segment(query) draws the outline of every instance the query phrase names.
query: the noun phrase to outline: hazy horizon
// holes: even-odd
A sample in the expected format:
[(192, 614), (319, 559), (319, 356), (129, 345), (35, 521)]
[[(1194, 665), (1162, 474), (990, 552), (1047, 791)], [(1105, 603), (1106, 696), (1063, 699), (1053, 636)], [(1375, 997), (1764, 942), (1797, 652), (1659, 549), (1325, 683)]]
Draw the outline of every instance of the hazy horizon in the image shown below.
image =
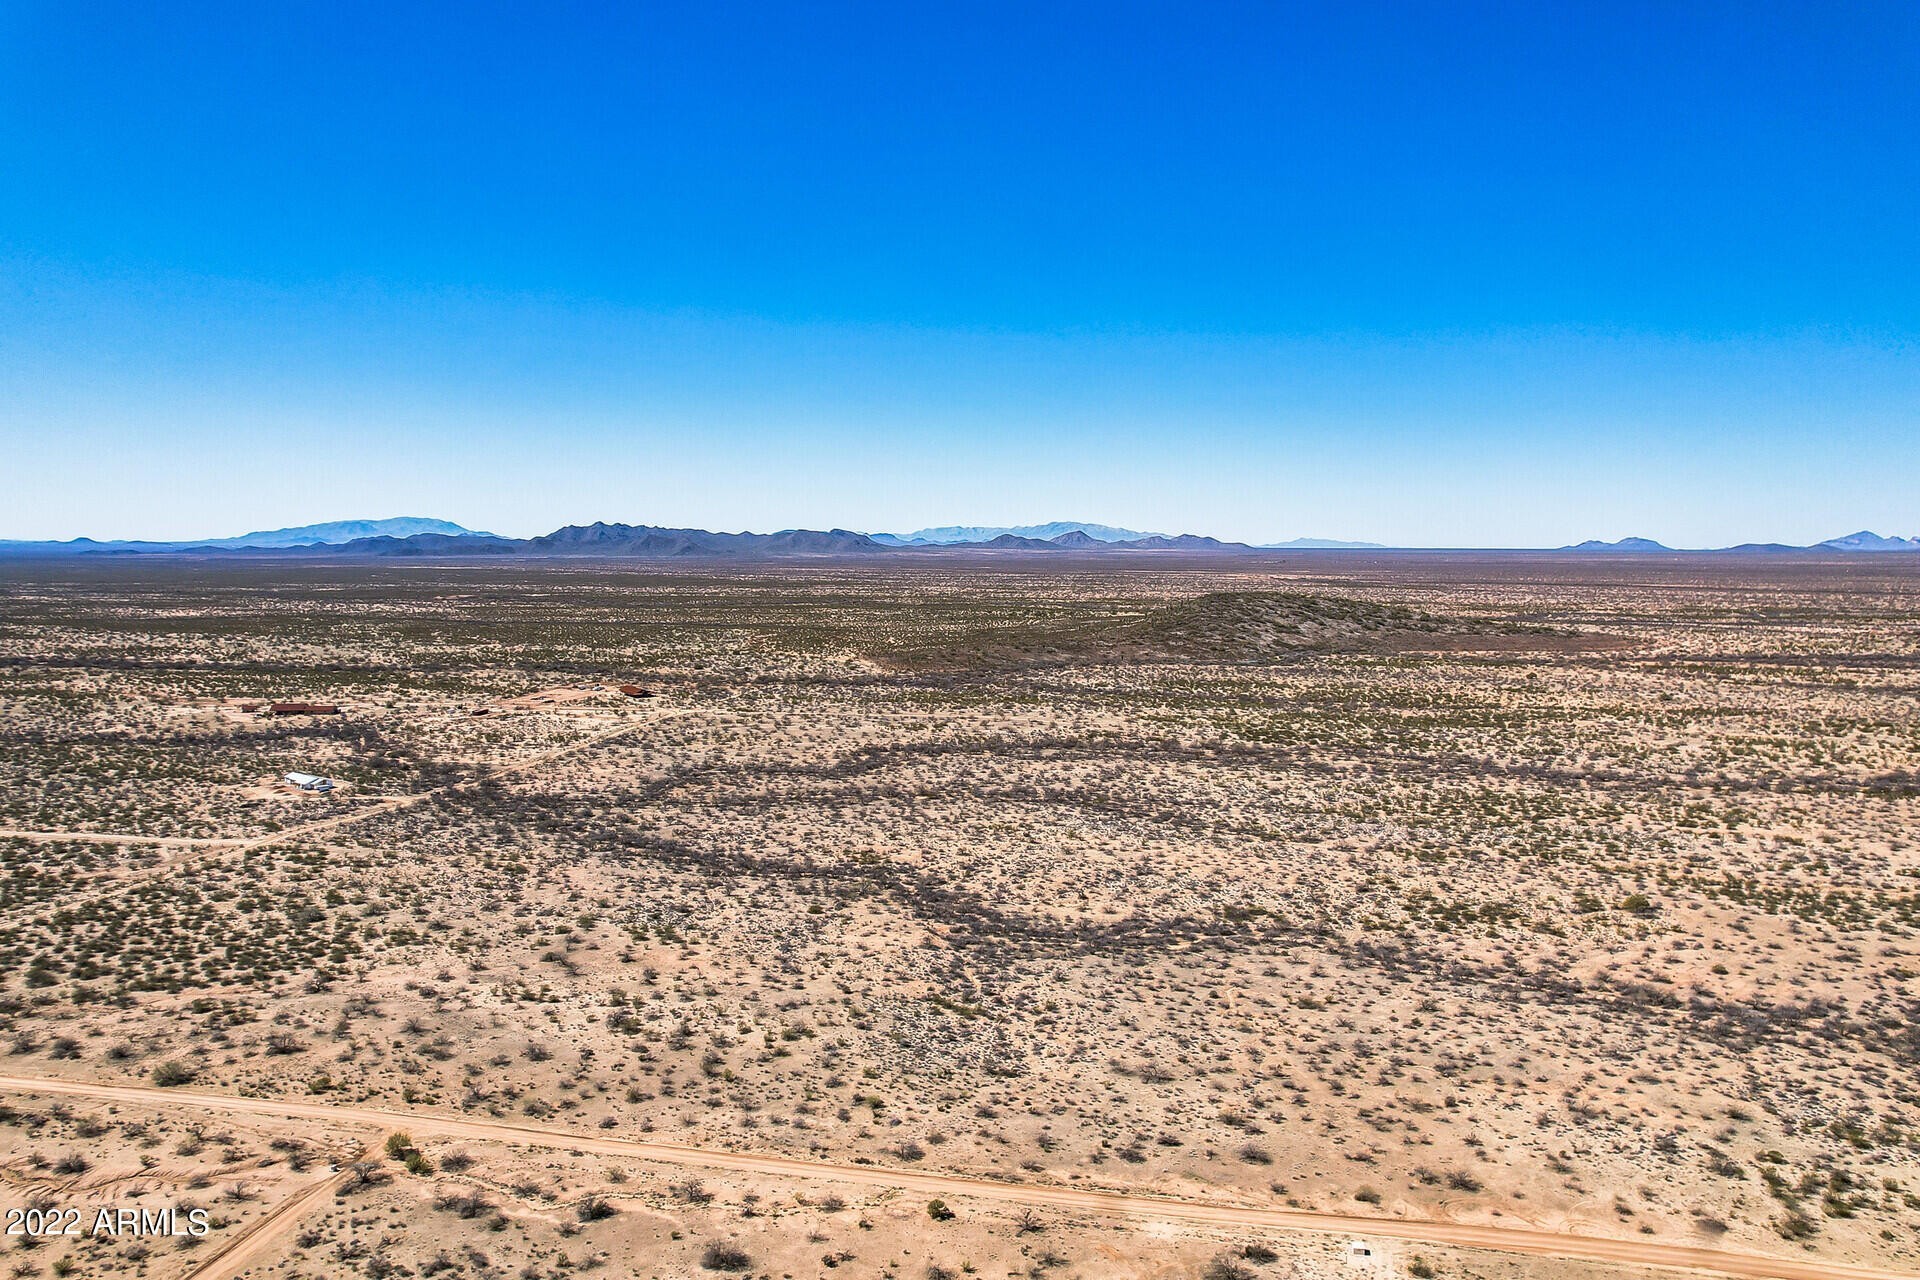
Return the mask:
[(1637, 535), (1688, 547), (1920, 532), (1920, 259), (1912, 253), (1920, 17), (1905, 9), (1628, 16), (1517, 10), (1427, 17), (1398, 10), (1045, 13), (647, 14), (551, 21), (249, 11), (186, 21), (162, 10), (99, 24), (53, 6), (25, 5), (0, 24), (0, 401), (7, 539), (188, 538), (408, 510), (520, 536), (592, 519), (715, 529), (1013, 524), (1075, 517), (1256, 543), (1315, 537), (1427, 546), (1545, 546)]
[[(1743, 544), (1779, 544), (1780, 539), (1752, 538), (1711, 546), (1690, 546), (1647, 535), (1626, 535), (1611, 539), (1583, 538), (1560, 544), (1440, 544), (1388, 543), (1307, 534), (1283, 538), (1221, 539), (1233, 543), (1243, 542), (1256, 547), (1280, 547), (1295, 541), (1347, 543), (1358, 549), (1460, 551), (1553, 550), (1580, 543), (1642, 539), (1659, 543), (1671, 550), (1719, 550)], [(97, 538), (87, 534), (65, 539), (23, 539), (0, 536), (0, 545), (25, 542), (38, 543), (86, 540), (104, 543), (152, 543), (164, 545), (198, 542), (216, 543), (260, 534), (281, 533), (338, 524), (376, 524), (418, 520), (440, 521), (445, 518), (418, 513), (408, 516), (352, 517), (231, 532), (204, 533), (180, 538)], [(932, 531), (956, 528), (980, 529), (986, 537), (1006, 532), (1024, 535), (1030, 530), (1049, 525), (1112, 527), (1111, 522), (1088, 520), (1050, 520), (991, 526), (962, 522), (923, 525), (909, 529), (864, 529), (839, 523), (811, 526), (819, 531), (844, 530), (868, 536), (910, 539)], [(589, 526), (601, 523), (705, 530), (709, 532), (769, 534), (804, 527), (767, 525), (726, 528), (703, 525), (658, 526), (656, 522), (579, 518), (563, 526), (519, 532), (477, 528), (457, 520), (444, 520), (471, 535), (518, 539), (537, 537), (567, 526)], [(1813, 546), (1866, 532), (1892, 537), (1920, 539), (1893, 529), (1851, 529), (1790, 546)], [(1138, 537), (1194, 535), (1213, 536), (1204, 528), (1133, 532)]]

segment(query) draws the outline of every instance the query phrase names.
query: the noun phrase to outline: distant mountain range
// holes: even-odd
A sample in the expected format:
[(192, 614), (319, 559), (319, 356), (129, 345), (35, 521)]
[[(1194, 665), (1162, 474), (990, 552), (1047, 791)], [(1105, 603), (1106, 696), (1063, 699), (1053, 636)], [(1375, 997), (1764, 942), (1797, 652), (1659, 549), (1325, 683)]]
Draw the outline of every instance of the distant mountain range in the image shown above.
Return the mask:
[(1373, 549), (1377, 550), (1388, 549), (1385, 544), (1360, 541), (1347, 541), (1302, 537), (1283, 542), (1258, 544), (1258, 549), (1277, 550), (1302, 549), (1337, 549), (1354, 550)]
[[(708, 557), (768, 558), (1000, 552), (1111, 554), (1158, 552), (1259, 554), (1265, 552), (1338, 549), (1388, 550), (1379, 544), (1303, 538), (1257, 546), (1190, 534), (1168, 535), (1081, 522), (1063, 522), (1017, 527), (955, 526), (924, 529), (905, 536), (844, 530), (786, 530), (765, 534), (603, 523), (568, 526), (538, 537), (518, 539), (468, 529), (448, 521), (416, 516), (381, 520), (341, 521), (197, 541), (99, 541), (83, 538), (62, 542), (0, 541), (0, 556), (129, 555), (163, 553), (301, 556), (444, 557), (501, 556), (669, 559)], [(1611, 542), (1593, 540), (1555, 549), (1573, 554), (1699, 554), (1920, 553), (1920, 537), (1888, 537), (1865, 531), (1807, 546), (1752, 542), (1707, 553), (1675, 549), (1648, 538), (1630, 537)]]
[(1166, 550), (1254, 552), (1255, 547), (1188, 535), (1149, 535), (1122, 541), (1102, 541), (1079, 529), (1069, 529), (1048, 540), (1006, 532), (981, 540), (939, 543), (890, 540), (846, 530), (787, 530), (769, 534), (712, 532), (705, 530), (599, 523), (569, 527), (523, 541), (488, 536), (451, 539), (425, 535), (402, 539), (360, 539), (332, 548), (339, 553), (387, 555), (515, 554), (542, 556), (610, 556), (661, 559), (707, 556), (733, 556), (755, 558), (980, 551), (1105, 552)]
[(1869, 531), (1861, 531), (1856, 533), (1819, 544), (1821, 547), (1844, 551), (1882, 552), (1891, 551), (1911, 551), (1920, 550), (1920, 536), (1904, 538), (1897, 537), (1885, 537)]
[(98, 541), (84, 537), (67, 542), (19, 542), (0, 539), (0, 550), (17, 550), (24, 547), (70, 549), (74, 551), (113, 551), (156, 552), (187, 550), (279, 549), (344, 545), (355, 540), (384, 538), (397, 539), (424, 536), (492, 538), (496, 535), (470, 530), (448, 521), (422, 517), (397, 517), (377, 520), (347, 520), (249, 533), (235, 537), (178, 541)]
[(1558, 548), (1559, 551), (1600, 553), (1615, 552), (1670, 552), (1674, 549), (1653, 540), (1641, 537), (1630, 537), (1611, 542), (1596, 540), (1588, 540), (1578, 544)]
[[(922, 546), (1011, 545), (998, 541), (1009, 536), (1027, 542), (1045, 542), (1052, 545), (1086, 548), (1095, 543), (1139, 547), (1169, 536), (1088, 522), (1060, 521), (1028, 526), (948, 526), (927, 528), (905, 535), (878, 533), (868, 535), (883, 545), (902, 547)], [(1291, 541), (1255, 545), (1252, 549), (1384, 549), (1383, 544), (1299, 537)]]
[(280, 547), (341, 544), (358, 539), (378, 537), (403, 538), (427, 534), (462, 537), (467, 536), (491, 537), (496, 535), (466, 529), (450, 521), (423, 517), (398, 517), (378, 520), (349, 520), (251, 533), (237, 538), (217, 540), (202, 545), (237, 547)]
[[(1776, 543), (1747, 543), (1713, 550), (1725, 554), (1780, 554), (1830, 551), (1852, 553), (1911, 552), (1920, 551), (1920, 537), (1886, 537), (1870, 531), (1860, 532), (1805, 546)], [(1630, 537), (1611, 542), (1592, 540), (1556, 549), (1565, 552), (1592, 553), (1675, 553), (1679, 550), (1645, 537)]]
[(1044, 524), (1012, 527), (954, 526), (927, 528), (905, 535), (878, 533), (869, 535), (882, 544), (899, 546), (986, 543), (1006, 535), (1033, 540), (1050, 541), (1072, 532), (1084, 534), (1090, 540), (1103, 543), (1118, 543), (1165, 535), (1125, 529), (1094, 523), (1057, 521)]

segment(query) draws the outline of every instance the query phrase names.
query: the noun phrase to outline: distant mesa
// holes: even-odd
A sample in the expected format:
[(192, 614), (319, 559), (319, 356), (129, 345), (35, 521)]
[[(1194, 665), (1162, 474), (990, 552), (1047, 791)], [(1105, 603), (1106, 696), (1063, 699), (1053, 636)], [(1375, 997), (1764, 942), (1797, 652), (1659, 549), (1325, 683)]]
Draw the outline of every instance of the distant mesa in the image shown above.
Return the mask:
[(1386, 544), (1362, 541), (1351, 541), (1306, 537), (1301, 537), (1283, 542), (1259, 544), (1259, 549), (1268, 550), (1381, 550), (1388, 549)]

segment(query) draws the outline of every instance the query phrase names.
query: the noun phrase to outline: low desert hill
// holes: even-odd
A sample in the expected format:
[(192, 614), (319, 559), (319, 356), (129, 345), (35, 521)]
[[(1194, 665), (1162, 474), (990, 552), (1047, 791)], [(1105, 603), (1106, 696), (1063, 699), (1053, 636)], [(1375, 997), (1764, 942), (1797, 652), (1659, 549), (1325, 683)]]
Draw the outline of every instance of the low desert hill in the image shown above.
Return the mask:
[(1311, 653), (1404, 649), (1430, 646), (1461, 647), (1462, 640), (1531, 636), (1564, 642), (1567, 635), (1463, 618), (1449, 618), (1342, 596), (1278, 591), (1221, 591), (1163, 605), (1135, 614), (1106, 614), (1008, 627), (985, 627), (934, 646), (874, 655), (883, 666), (898, 670), (955, 671), (1063, 663), (1116, 662), (1268, 663)]

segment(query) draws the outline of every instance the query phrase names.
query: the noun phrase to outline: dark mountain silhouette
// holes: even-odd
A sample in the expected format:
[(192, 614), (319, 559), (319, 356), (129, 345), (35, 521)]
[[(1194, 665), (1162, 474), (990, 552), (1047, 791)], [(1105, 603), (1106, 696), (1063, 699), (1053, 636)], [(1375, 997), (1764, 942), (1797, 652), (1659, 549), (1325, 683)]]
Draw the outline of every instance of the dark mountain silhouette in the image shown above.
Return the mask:
[(450, 535), (426, 533), (402, 538), (386, 536), (357, 539), (337, 546), (316, 547), (311, 550), (346, 555), (427, 556), (511, 555), (522, 551), (521, 541), (488, 535)]
[(965, 549), (1027, 550), (1054, 551), (1062, 549), (1051, 541), (1007, 533), (983, 542), (945, 544), (943, 550)]
[(1625, 552), (1629, 553), (1668, 552), (1672, 549), (1654, 540), (1641, 537), (1626, 537), (1613, 542), (1591, 539), (1574, 545), (1557, 548), (1562, 551), (1583, 552)]
[(787, 530), (771, 534), (719, 533), (695, 529), (681, 529), (598, 523), (585, 526), (569, 526), (519, 544), (526, 553), (540, 555), (631, 556), (649, 558), (670, 558), (708, 556), (742, 556), (829, 555), (885, 553), (886, 547), (861, 534), (839, 529), (827, 531)]

